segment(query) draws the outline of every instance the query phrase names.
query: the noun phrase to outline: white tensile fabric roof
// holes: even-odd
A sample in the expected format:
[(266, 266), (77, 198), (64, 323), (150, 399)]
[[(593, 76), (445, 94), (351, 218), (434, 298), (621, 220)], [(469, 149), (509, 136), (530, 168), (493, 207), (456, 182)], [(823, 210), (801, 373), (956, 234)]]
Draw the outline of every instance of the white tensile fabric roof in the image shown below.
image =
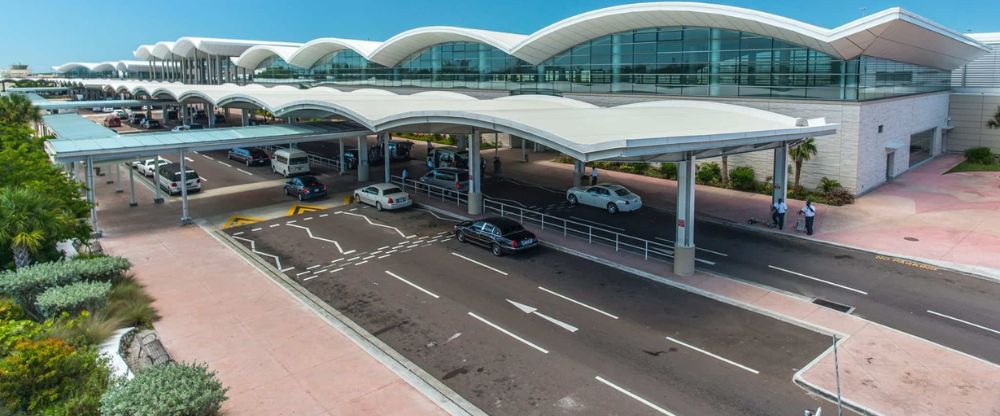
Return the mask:
[(804, 120), (758, 109), (705, 101), (675, 100), (657, 101), (606, 108), (567, 98), (537, 95), (523, 95), (480, 100), (460, 93), (435, 91), (404, 95), (377, 89), (361, 89), (345, 93), (333, 88), (298, 89), (288, 86), (273, 87), (225, 85), (190, 85), (171, 83), (106, 80), (63, 80), (69, 83), (148, 96), (155, 99), (241, 108), (263, 108), (280, 117), (322, 117), (337, 116), (349, 119), (372, 131), (406, 131), (468, 133), (474, 128), (511, 134), (537, 142), (581, 160), (625, 160), (674, 161), (691, 152), (711, 154), (734, 153), (763, 149), (784, 141), (834, 134), (838, 126), (821, 119)]

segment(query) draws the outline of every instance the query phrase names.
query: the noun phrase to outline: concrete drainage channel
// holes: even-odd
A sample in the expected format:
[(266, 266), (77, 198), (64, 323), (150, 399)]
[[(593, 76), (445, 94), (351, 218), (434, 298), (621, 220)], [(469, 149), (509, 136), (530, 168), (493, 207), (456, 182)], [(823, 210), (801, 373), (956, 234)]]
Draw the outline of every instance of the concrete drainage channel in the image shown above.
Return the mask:
[(824, 299), (820, 298), (816, 298), (812, 300), (813, 305), (814, 304), (832, 309), (843, 313), (850, 314), (854, 311), (855, 307), (838, 303)]

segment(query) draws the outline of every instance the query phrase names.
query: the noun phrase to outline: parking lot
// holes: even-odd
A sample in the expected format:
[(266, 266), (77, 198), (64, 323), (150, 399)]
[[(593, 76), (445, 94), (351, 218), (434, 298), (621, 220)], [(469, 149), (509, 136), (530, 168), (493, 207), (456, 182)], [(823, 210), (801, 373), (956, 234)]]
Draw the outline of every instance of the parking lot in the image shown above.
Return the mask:
[(492, 414), (707, 414), (758, 415), (795, 414), (821, 403), (791, 382), (792, 375), (829, 346), (826, 337), (750, 312), (669, 287), (638, 279), (625, 273), (546, 248), (518, 255), (495, 257), (486, 249), (461, 244), (451, 236), (454, 221), (441, 219), (424, 211), (380, 212), (358, 204), (229, 229), (225, 232), (472, 402)]

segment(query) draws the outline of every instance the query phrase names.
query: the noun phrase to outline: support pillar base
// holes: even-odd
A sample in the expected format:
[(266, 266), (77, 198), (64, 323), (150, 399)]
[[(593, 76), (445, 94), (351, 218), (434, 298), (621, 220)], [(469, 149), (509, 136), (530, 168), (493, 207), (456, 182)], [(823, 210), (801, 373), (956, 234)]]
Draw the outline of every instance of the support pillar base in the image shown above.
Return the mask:
[(107, 179), (106, 184), (113, 184), (114, 182), (114, 180), (108, 180)]
[(154, 200), (153, 200), (155, 204), (162, 204), (164, 202), (164, 198), (160, 197), (162, 198), (154, 198)]
[(468, 192), (468, 215), (478, 215), (483, 213), (483, 201), (481, 192)]
[(673, 268), (674, 273), (681, 276), (688, 276), (693, 275), (695, 268), (695, 246), (686, 247), (675, 245), (674, 249)]
[(193, 221), (191, 217), (182, 217), (180, 221), (181, 223), (181, 225), (189, 225), (193, 224)]
[(363, 165), (359, 164), (357, 172), (358, 172), (357, 176), (359, 182), (365, 182), (369, 181), (370, 165), (366, 164)]
[(138, 203), (129, 203), (129, 207), (137, 207), (138, 205)]
[(122, 189), (117, 189), (116, 188), (115, 193), (122, 193), (125, 191)]

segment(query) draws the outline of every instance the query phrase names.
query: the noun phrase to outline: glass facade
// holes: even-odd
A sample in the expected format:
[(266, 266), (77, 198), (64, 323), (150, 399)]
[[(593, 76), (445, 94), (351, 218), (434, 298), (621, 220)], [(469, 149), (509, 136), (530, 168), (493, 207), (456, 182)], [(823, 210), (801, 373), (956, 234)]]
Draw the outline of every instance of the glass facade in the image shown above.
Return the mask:
[(828, 100), (866, 100), (949, 89), (950, 72), (865, 56), (849, 60), (837, 59), (819, 51), (754, 33), (703, 27), (658, 27), (623, 32), (585, 41), (556, 55), (537, 65), (530, 64), (489, 45), (472, 42), (451, 42), (434, 45), (411, 55), (392, 68), (369, 62), (353, 51), (343, 50), (324, 56), (310, 69), (297, 68), (274, 56), (265, 61), (253, 72), (256, 78), (292, 78), (313, 79), (345, 84), (392, 87), (463, 88), (510, 90), (530, 89), (575, 93), (614, 93), (722, 97), (762, 97)]

